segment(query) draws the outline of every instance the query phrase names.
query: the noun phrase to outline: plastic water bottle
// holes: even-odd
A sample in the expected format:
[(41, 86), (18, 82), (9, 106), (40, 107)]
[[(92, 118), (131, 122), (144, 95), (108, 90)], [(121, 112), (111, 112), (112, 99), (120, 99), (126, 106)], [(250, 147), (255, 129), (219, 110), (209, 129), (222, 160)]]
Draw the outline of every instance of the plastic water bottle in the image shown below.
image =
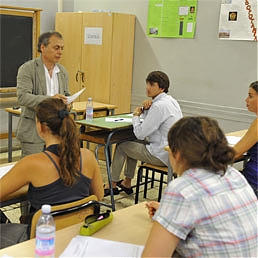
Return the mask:
[(42, 205), (41, 210), (42, 210), (42, 214), (37, 223), (36, 230), (36, 242), (35, 253), (35, 257), (45, 258), (49, 257), (54, 258), (55, 256), (55, 230), (56, 232), (55, 224), (54, 220), (51, 214), (51, 206), (49, 205)]
[(92, 121), (93, 117), (93, 105), (92, 98), (88, 98), (87, 104), (86, 107), (86, 120), (88, 121)]

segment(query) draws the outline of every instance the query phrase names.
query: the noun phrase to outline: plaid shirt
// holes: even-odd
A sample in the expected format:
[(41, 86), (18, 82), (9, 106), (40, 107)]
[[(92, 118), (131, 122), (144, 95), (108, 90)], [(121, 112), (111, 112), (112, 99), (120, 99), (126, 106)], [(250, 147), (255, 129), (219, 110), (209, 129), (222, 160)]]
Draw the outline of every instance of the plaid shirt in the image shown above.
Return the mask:
[(242, 175), (233, 167), (229, 167), (225, 175), (221, 176), (203, 169), (189, 169), (180, 177), (171, 182), (168, 186), (161, 200), (160, 207), (155, 214), (153, 218), (169, 231), (181, 239), (176, 249), (179, 254), (184, 257), (258, 257), (258, 249), (257, 203), (257, 199), (248, 183)]

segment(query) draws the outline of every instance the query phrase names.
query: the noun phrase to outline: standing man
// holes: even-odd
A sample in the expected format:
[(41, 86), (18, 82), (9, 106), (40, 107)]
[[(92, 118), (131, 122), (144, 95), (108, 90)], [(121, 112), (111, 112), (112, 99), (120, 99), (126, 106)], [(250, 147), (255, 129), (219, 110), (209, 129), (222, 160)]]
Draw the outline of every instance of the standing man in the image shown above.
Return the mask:
[[(135, 171), (138, 160), (160, 166), (164, 166), (168, 165), (168, 153), (164, 148), (168, 145), (167, 136), (169, 130), (174, 123), (182, 117), (182, 113), (179, 105), (177, 101), (169, 95), (167, 94), (169, 86), (169, 79), (167, 75), (160, 71), (153, 71), (146, 77), (146, 95), (152, 99), (143, 101), (143, 107), (138, 107), (134, 110), (132, 122), (134, 134), (138, 140), (134, 141), (128, 141), (118, 144), (115, 151), (113, 162), (111, 167), (113, 192), (115, 195), (119, 193), (118, 186), (125, 192), (128, 194), (134, 193), (131, 186), (131, 181), (134, 176)], [(125, 178), (124, 180), (120, 180), (120, 175), (125, 162), (126, 164), (124, 172)], [(104, 189), (105, 193), (105, 196), (110, 195), (110, 189)], [(141, 123), (140, 115), (143, 120)]]
[(64, 41), (62, 35), (59, 33), (54, 31), (52, 32), (47, 32), (40, 35), (38, 42), (38, 50), (41, 54), (40, 57), (29, 61), (25, 63), (19, 68), (17, 78), (17, 93), (18, 101), (22, 108), (17, 130), (17, 138), (21, 143), (22, 157), (35, 153), (41, 152), (44, 147), (44, 143), (37, 133), (36, 128), (34, 108), (43, 100), (50, 96), (61, 99), (66, 103), (69, 94), (68, 85), (68, 74), (64, 67), (58, 63), (62, 55), (64, 48)]

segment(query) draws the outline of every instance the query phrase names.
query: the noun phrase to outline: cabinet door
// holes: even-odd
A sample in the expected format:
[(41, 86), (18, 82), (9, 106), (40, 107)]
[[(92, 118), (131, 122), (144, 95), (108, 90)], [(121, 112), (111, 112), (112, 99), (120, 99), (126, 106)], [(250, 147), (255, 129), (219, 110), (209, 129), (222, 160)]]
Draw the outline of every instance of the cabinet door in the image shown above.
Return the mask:
[[(92, 97), (94, 101), (106, 103), (110, 103), (110, 91), (111, 69), (112, 40), (112, 15), (105, 13), (83, 13), (82, 33), (84, 38), (82, 46), (81, 65), (81, 70), (85, 73), (86, 87), (86, 93), (87, 97)], [(94, 37), (99, 37), (97, 41), (94, 42)], [(86, 37), (90, 40), (85, 41)]]
[[(83, 38), (82, 33), (82, 13), (56, 13), (56, 20), (55, 27), (56, 31), (61, 33), (64, 39), (64, 44), (65, 46), (62, 58), (61, 58), (60, 62), (67, 70), (69, 74), (69, 83), (70, 93), (73, 94), (78, 91), (86, 85), (82, 82), (81, 61), (81, 55)], [(81, 101), (86, 100), (85, 92), (75, 101)]]
[(112, 45), (112, 51), (111, 72), (110, 103), (114, 104), (119, 108), (115, 111), (118, 113), (123, 113), (130, 112), (131, 99), (132, 79), (133, 60), (134, 48), (135, 15), (116, 13), (113, 16), (113, 22)]

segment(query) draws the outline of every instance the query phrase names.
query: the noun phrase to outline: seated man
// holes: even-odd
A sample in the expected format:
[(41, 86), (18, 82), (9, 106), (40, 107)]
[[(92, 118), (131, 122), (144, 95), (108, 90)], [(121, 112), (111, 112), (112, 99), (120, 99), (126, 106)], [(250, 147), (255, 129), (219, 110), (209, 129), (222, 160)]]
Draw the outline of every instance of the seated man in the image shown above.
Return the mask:
[[(177, 101), (169, 95), (167, 94), (169, 86), (169, 79), (167, 75), (160, 71), (153, 71), (146, 77), (146, 92), (147, 96), (152, 98), (152, 100), (145, 100), (142, 107), (138, 107), (134, 110), (132, 122), (134, 134), (138, 140), (134, 141), (129, 141), (123, 142), (117, 145), (115, 150), (113, 162), (111, 167), (113, 192), (115, 196), (120, 193), (117, 186), (128, 194), (134, 193), (131, 186), (131, 181), (134, 176), (137, 163), (137, 160), (160, 166), (164, 166), (168, 165), (168, 153), (163, 148), (168, 145), (167, 138), (167, 133), (173, 124), (183, 116), (179, 105)], [(120, 174), (125, 162), (126, 161), (124, 174), (126, 179), (120, 181)], [(104, 189), (105, 196), (110, 195), (110, 188)], [(140, 115), (143, 121), (140, 120)]]

